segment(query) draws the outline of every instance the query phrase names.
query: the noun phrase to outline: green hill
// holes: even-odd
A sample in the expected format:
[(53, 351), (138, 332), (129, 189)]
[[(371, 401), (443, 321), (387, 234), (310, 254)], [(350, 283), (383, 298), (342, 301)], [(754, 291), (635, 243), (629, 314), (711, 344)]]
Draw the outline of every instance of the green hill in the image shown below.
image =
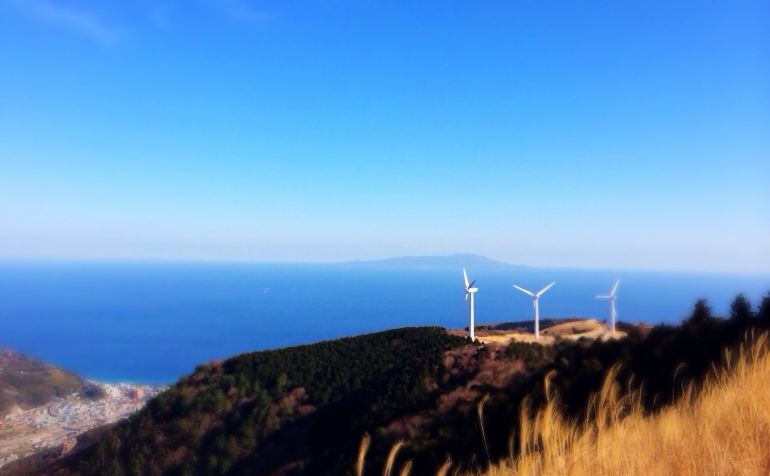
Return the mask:
[(6, 349), (0, 349), (0, 415), (3, 415), (16, 408), (27, 409), (46, 404), (54, 398), (63, 396), (80, 391), (83, 387), (84, 382), (79, 376), (18, 352)]
[(446, 352), (465, 345), (466, 339), (448, 335), (442, 328), (408, 328), (296, 347), (240, 355), (224, 361), (200, 366), (130, 419), (116, 428), (67, 471), (88, 474), (156, 474), (271, 474), (283, 467), (308, 474), (343, 473), (355, 455), (358, 437), (365, 431), (372, 431), (411, 409), (420, 407), (429, 400), (445, 373), (444, 356)]

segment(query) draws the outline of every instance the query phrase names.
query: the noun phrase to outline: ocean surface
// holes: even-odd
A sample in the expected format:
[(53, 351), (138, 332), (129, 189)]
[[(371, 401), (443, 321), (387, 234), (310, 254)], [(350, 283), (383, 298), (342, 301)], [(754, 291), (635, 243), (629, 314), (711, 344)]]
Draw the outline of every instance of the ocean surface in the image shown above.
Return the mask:
[[(185, 263), (5, 263), (0, 263), (0, 346), (16, 349), (97, 380), (116, 382), (169, 383), (192, 371), (197, 364), (243, 352), (311, 342), (403, 326), (436, 325), (457, 329), (468, 325), (461, 271), (347, 268), (330, 265)], [(770, 289), (770, 275), (660, 273), (650, 272), (537, 269), (469, 272), (471, 279), (477, 279), (476, 312), (477, 323), (492, 323), (532, 319), (531, 298), (512, 288), (512, 283), (536, 290), (553, 280), (557, 283), (540, 300), (540, 317), (608, 317), (608, 302), (594, 297), (608, 292), (615, 278), (621, 278), (617, 301), (619, 320), (677, 323), (687, 316), (698, 298), (707, 298), (716, 314), (728, 314), (730, 301), (741, 292), (756, 306)]]

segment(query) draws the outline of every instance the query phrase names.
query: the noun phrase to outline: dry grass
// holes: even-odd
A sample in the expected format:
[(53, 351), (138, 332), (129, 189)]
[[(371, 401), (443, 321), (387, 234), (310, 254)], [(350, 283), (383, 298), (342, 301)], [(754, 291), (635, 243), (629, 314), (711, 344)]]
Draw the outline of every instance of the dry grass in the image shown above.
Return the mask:
[(436, 474), (436, 476), (446, 476), (448, 473), (452, 465), (452, 462), (451, 458), (447, 458), (447, 459), (444, 464), (440, 467), (439, 468)]
[[(616, 331), (613, 335), (610, 331), (609, 326), (594, 319), (575, 319), (565, 322), (553, 324), (541, 330), (540, 339), (536, 339), (533, 333), (516, 330), (496, 330), (478, 329), (476, 333), (478, 340), (486, 344), (497, 344), (506, 345), (512, 342), (537, 343), (544, 345), (552, 345), (557, 337), (565, 339), (576, 340), (583, 338), (607, 340), (626, 337), (626, 332)], [(463, 331), (456, 330), (449, 332), (457, 335), (465, 335)]]
[(371, 439), (369, 435), (365, 434), (362, 438), (359, 448), (357, 463), (356, 468), (356, 476), (363, 476), (365, 457), (367, 451), (369, 447)]
[(770, 475), (770, 357), (765, 333), (751, 346), (743, 347), (734, 355), (725, 351), (726, 369), (715, 372), (696, 396), (692, 386), (681, 388), (682, 396), (678, 403), (654, 415), (646, 415), (639, 402), (639, 392), (623, 392), (614, 382), (614, 368), (608, 375), (602, 390), (591, 402), (583, 421), (568, 420), (561, 412), (557, 396), (551, 394), (547, 405), (533, 414), (526, 406), (522, 406), (521, 425), (517, 440), (521, 442), (522, 451), (516, 458), (489, 469), (485, 476), (520, 475), (694, 475)]
[[(400, 449), (404, 444), (403, 441), (399, 441), (394, 444), (389, 453), (383, 475), (386, 476), (391, 476), (394, 463), (397, 454)], [(411, 462), (409, 466), (411, 467)]]

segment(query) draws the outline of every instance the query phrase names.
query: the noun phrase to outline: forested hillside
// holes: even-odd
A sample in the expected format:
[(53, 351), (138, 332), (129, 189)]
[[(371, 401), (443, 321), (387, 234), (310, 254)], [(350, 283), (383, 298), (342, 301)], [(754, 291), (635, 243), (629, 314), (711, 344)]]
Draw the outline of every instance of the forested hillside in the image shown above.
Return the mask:
[(227, 473), (270, 474), (283, 467), (315, 474), (323, 468), (333, 473), (343, 472), (355, 454), (358, 442), (349, 437), (373, 430), (397, 415), (424, 402), (445, 370), (443, 353), (466, 344), (466, 339), (448, 335), (442, 328), (412, 328), (391, 330), (374, 334), (308, 345), (241, 355), (224, 361), (199, 366), (194, 373), (151, 402), (144, 410), (110, 432), (67, 471), (88, 474), (219, 474)]

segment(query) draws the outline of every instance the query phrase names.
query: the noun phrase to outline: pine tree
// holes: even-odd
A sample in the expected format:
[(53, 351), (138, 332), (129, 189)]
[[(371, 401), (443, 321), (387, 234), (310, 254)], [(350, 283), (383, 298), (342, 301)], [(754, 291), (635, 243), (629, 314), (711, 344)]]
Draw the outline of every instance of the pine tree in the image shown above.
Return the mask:
[(760, 321), (766, 325), (770, 325), (770, 292), (763, 298), (763, 299), (760, 305), (757, 313), (757, 317)]
[(732, 320), (737, 323), (744, 324), (750, 321), (753, 317), (753, 311), (750, 303), (743, 294), (739, 294), (734, 300), (731, 305), (730, 312)]
[(699, 299), (694, 306), (693, 312), (691, 316), (688, 321), (688, 324), (694, 326), (698, 326), (710, 321), (713, 320), (712, 310), (705, 299)]

